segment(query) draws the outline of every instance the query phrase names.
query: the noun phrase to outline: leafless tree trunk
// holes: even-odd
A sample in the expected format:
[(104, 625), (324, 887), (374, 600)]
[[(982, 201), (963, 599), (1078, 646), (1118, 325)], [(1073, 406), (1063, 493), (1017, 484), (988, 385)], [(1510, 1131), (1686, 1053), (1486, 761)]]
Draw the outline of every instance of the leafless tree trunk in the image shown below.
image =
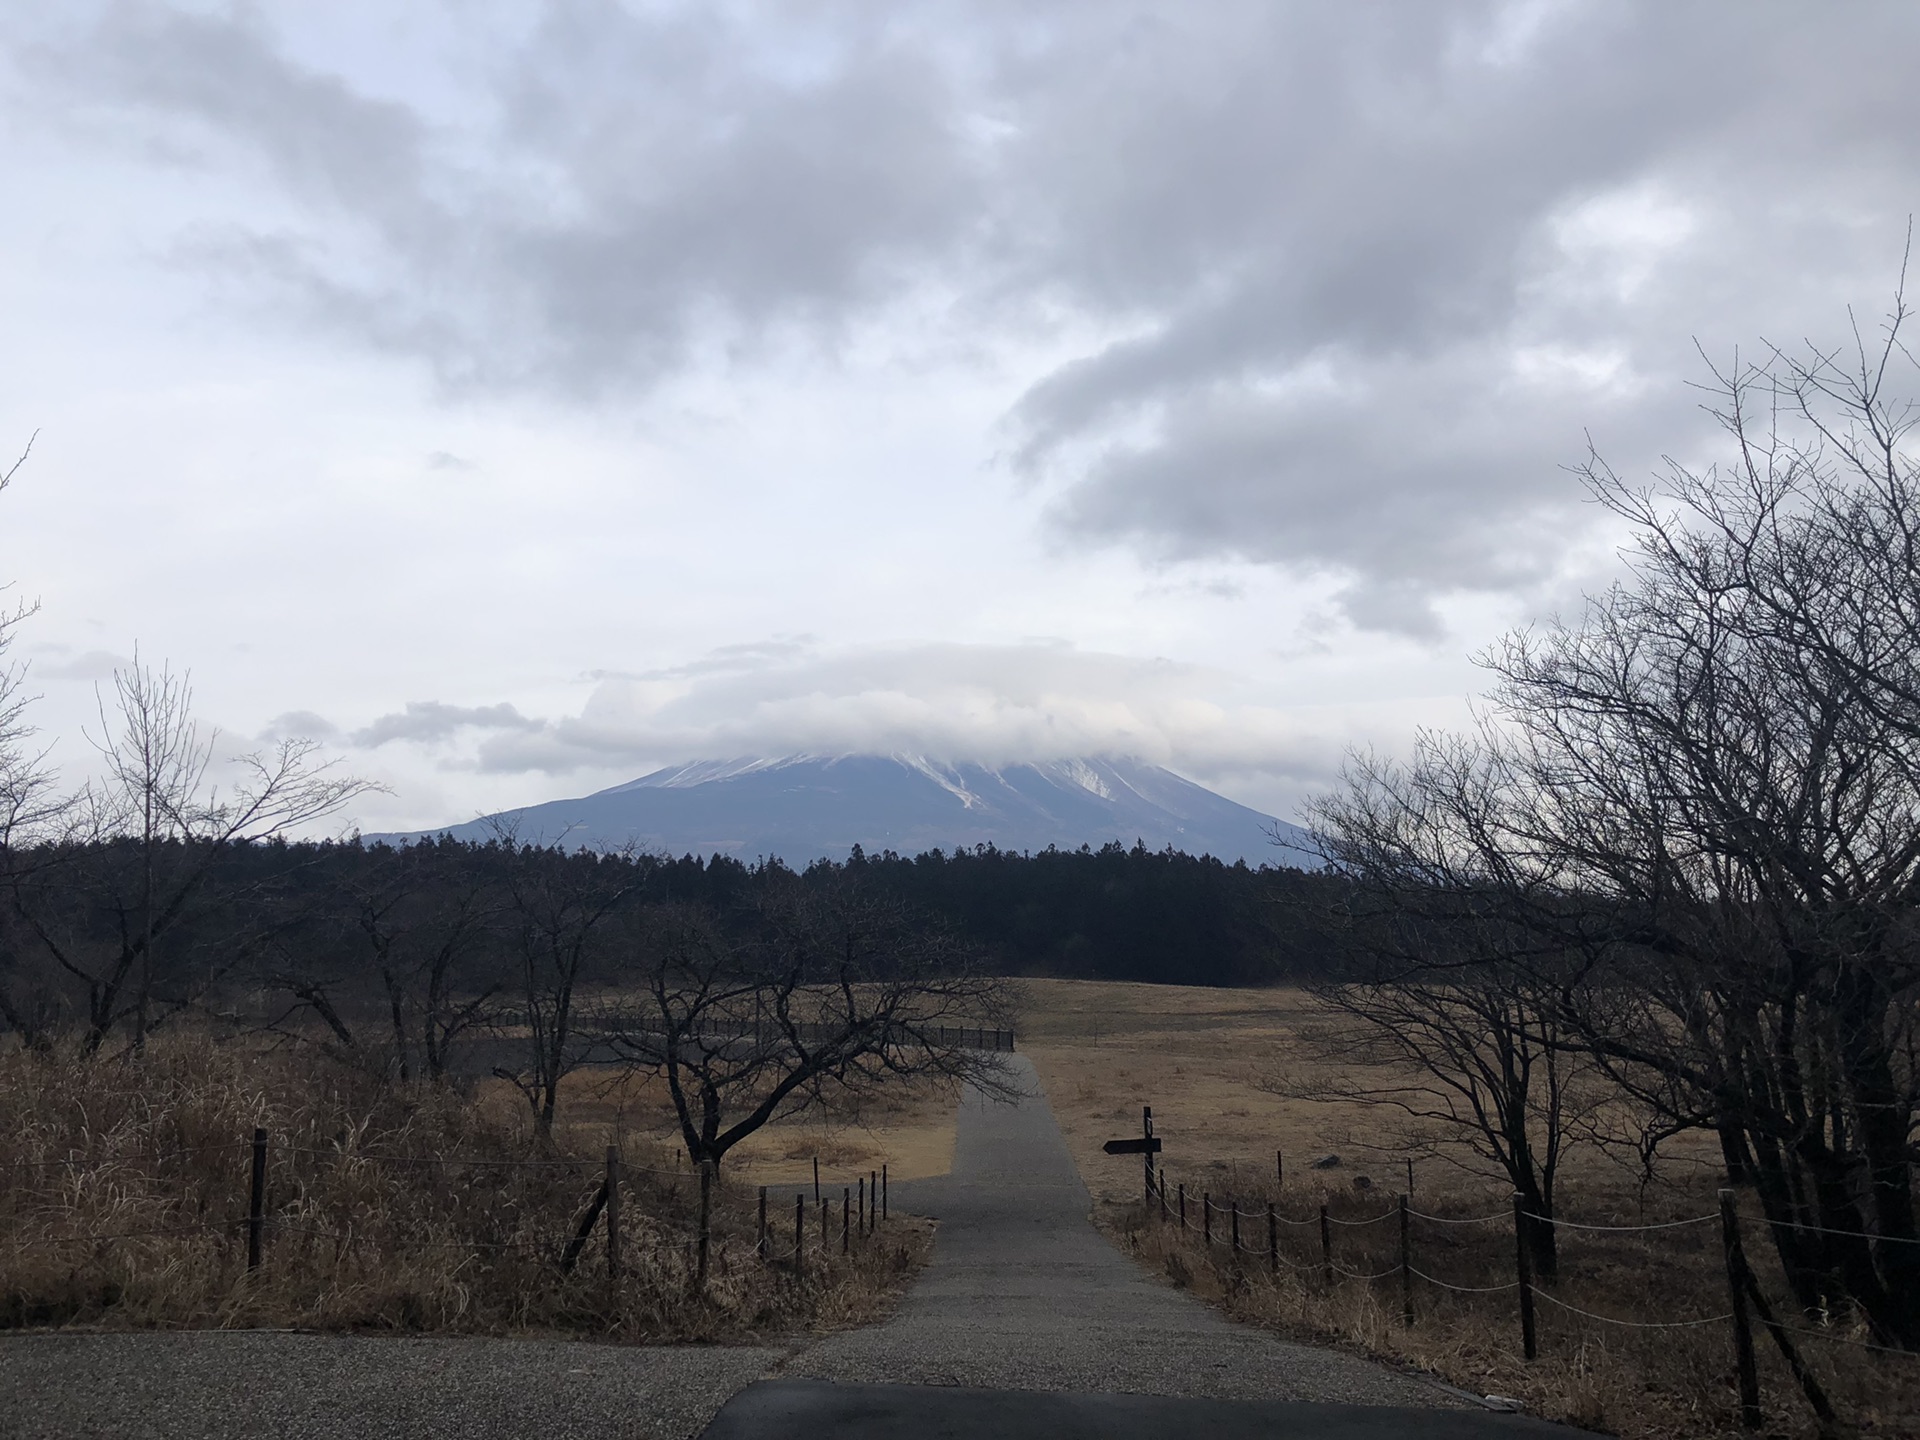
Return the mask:
[(665, 1078), (684, 1146), (703, 1176), (696, 1281), (704, 1285), (707, 1270), (711, 1182), (729, 1151), (772, 1119), (831, 1101), (854, 1102), (887, 1086), (915, 1083), (973, 1084), (995, 1094), (1008, 1094), (1008, 1076), (1000, 1056), (955, 1043), (961, 1027), (1010, 1027), (1011, 996), (1004, 981), (985, 974), (977, 955), (900, 906), (846, 889), (807, 893), (775, 876), (765, 877), (757, 911), (746, 931), (692, 906), (654, 908), (636, 946), (643, 998), (636, 1008), (602, 1011), (589, 1022), (596, 1038), (629, 1064)]
[(579, 1063), (574, 1027), (576, 1001), (596, 962), (608, 955), (613, 919), (621, 907), (636, 896), (641, 877), (628, 856), (529, 848), (520, 851), (506, 871), (523, 1007), (519, 1018), (526, 1028), (526, 1064), (520, 1068), (498, 1067), (494, 1073), (519, 1088), (531, 1107), (537, 1135), (551, 1136), (561, 1082)]
[(1915, 1228), (1913, 1135), (1920, 1108), (1920, 623), (1920, 474), (1906, 448), (1913, 411), (1892, 395), (1907, 312), (1898, 302), (1880, 341), (1851, 355), (1766, 353), (1761, 364), (1719, 372), (1716, 412), (1732, 443), (1734, 463), (1703, 475), (1674, 467), (1659, 493), (1626, 486), (1595, 456), (1586, 471), (1596, 496), (1635, 527), (1630, 580), (1591, 602), (1579, 620), (1515, 633), (1486, 659), (1498, 679), (1479, 739), (1476, 790), (1448, 782), (1448, 742), (1431, 736), (1406, 770), (1356, 771), (1347, 815), (1329, 826), (1344, 843), (1440, 893), (1485, 896), (1518, 934), (1558, 1025), (1579, 1036), (1614, 1083), (1676, 1128), (1696, 1124), (1716, 1131), (1731, 1171), (1753, 1182), (1783, 1264), (1803, 1306), (1850, 1299), (1882, 1343), (1920, 1349), (1920, 1248)]

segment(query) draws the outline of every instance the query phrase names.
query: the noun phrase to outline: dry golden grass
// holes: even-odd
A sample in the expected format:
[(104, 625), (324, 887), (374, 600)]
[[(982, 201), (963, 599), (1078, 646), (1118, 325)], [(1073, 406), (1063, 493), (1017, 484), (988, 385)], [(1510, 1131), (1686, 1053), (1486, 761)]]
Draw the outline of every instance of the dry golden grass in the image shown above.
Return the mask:
[[(470, 1101), (442, 1088), (388, 1086), (311, 1056), (268, 1055), (183, 1034), (155, 1041), (139, 1059), (106, 1060), (0, 1052), (0, 1326), (297, 1326), (490, 1333), (566, 1333), (627, 1340), (734, 1340), (796, 1328), (860, 1324), (883, 1315), (930, 1248), (930, 1226), (897, 1219), (845, 1258), (810, 1247), (804, 1276), (756, 1257), (754, 1195), (731, 1181), (720, 1188), (711, 1276), (703, 1289), (693, 1286), (694, 1181), (666, 1150), (576, 1116), (550, 1146), (535, 1146), (513, 1097), (492, 1093)], [(623, 1148), (622, 1275), (608, 1278), (603, 1225), (596, 1228), (570, 1273), (556, 1262), (600, 1182), (609, 1139)], [(267, 1258), (258, 1272), (244, 1268), (250, 1133), (258, 1125), (269, 1131)]]
[[(1540, 1359), (1523, 1362), (1513, 1293), (1462, 1297), (1416, 1281), (1414, 1327), (1401, 1325), (1398, 1273), (1374, 1282), (1321, 1280), (1317, 1211), (1324, 1203), (1335, 1220), (1357, 1221), (1392, 1212), (1415, 1131), (1370, 1107), (1280, 1097), (1256, 1086), (1279, 1074), (1311, 1086), (1322, 1048), (1303, 1039), (1331, 1022), (1305, 993), (1289, 988), (1220, 990), (1057, 980), (1027, 980), (1019, 1045), (1033, 1060), (1095, 1202), (1095, 1221), (1145, 1265), (1240, 1317), (1306, 1340), (1341, 1345), (1424, 1370), (1472, 1392), (1516, 1396), (1538, 1415), (1649, 1440), (1736, 1433), (1729, 1327), (1639, 1331), (1600, 1325), (1539, 1303)], [(1632, 1235), (1560, 1230), (1561, 1276), (1552, 1293), (1593, 1313), (1638, 1320), (1720, 1315), (1728, 1306), (1716, 1224)], [(1560, 1213), (1570, 1219), (1626, 1225), (1713, 1213), (1718, 1179), (1706, 1145), (1677, 1150), (1653, 1185), (1597, 1153), (1572, 1157), (1561, 1182)], [(1104, 1140), (1139, 1134), (1142, 1105), (1152, 1105), (1168, 1188), (1185, 1183), (1195, 1232), (1202, 1192), (1244, 1209), (1243, 1243), (1265, 1250), (1265, 1205), (1304, 1225), (1281, 1226), (1283, 1263), (1273, 1277), (1264, 1254), (1239, 1256), (1142, 1215), (1142, 1161), (1102, 1153)], [(1920, 1361), (1815, 1343), (1804, 1348), (1843, 1415), (1873, 1434), (1920, 1434)], [(1478, 1226), (1414, 1225), (1414, 1265), (1459, 1285), (1500, 1285), (1513, 1278), (1510, 1222)], [(1424, 1158), (1415, 1169), (1415, 1208), (1452, 1218), (1504, 1213), (1511, 1188), (1461, 1154), (1458, 1164)], [(1375, 1226), (1333, 1225), (1336, 1265), (1366, 1275), (1398, 1265), (1398, 1218)], [(1811, 1416), (1763, 1335), (1758, 1341), (1767, 1409), (1774, 1433), (1813, 1433)], [(1324, 1152), (1342, 1156), (1340, 1168), (1312, 1171), (1306, 1162)], [(1770, 1251), (1750, 1221), (1749, 1252), (1764, 1265)], [(1285, 1187), (1276, 1187), (1275, 1150), (1285, 1155)], [(1231, 1222), (1217, 1215), (1216, 1242)]]
[[(793, 1117), (777, 1119), (739, 1144), (723, 1164), (726, 1175), (742, 1185), (789, 1185), (813, 1179), (813, 1159), (818, 1158), (823, 1182), (849, 1183), (886, 1165), (890, 1179), (905, 1180), (944, 1175), (952, 1168), (957, 1094), (948, 1086), (903, 1083), (852, 1108), (816, 1107)], [(659, 1149), (671, 1164), (686, 1165), (664, 1081), (645, 1075), (588, 1069), (569, 1076), (563, 1084), (560, 1109), (567, 1132), (584, 1136), (629, 1137)], [(519, 1103), (511, 1091), (502, 1086), (495, 1097)]]

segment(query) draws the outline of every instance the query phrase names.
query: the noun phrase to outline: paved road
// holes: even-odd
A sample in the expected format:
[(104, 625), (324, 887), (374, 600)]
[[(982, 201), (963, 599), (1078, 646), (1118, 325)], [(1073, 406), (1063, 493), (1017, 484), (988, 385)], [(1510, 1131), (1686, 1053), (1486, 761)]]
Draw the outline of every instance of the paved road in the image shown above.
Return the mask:
[(895, 1187), (896, 1204), (941, 1220), (933, 1261), (891, 1322), (829, 1338), (794, 1357), (781, 1377), (1066, 1392), (1133, 1392), (1151, 1395), (1428, 1406), (1457, 1404), (1438, 1389), (1353, 1356), (1283, 1342), (1264, 1332), (1228, 1321), (1210, 1307), (1150, 1277), (1102, 1238), (1089, 1221), (1090, 1199), (1027, 1058), (1014, 1056), (1015, 1075), (1030, 1095), (1016, 1105), (970, 1096), (961, 1109), (952, 1175)]
[(1016, 1072), (1028, 1097), (1011, 1106), (970, 1096), (961, 1113), (952, 1175), (895, 1188), (898, 1204), (941, 1219), (934, 1259), (892, 1321), (832, 1337), (795, 1354), (773, 1377), (747, 1387), (723, 1407), (702, 1440), (923, 1440), (983, 1436), (1006, 1440), (1250, 1440), (1255, 1436), (1311, 1440), (1544, 1440), (1582, 1432), (1468, 1406), (1441, 1388), (1343, 1353), (1290, 1344), (1228, 1320), (1191, 1297), (1152, 1280), (1099, 1236), (1088, 1219), (1090, 1199), (1028, 1061), (1016, 1056)]
[(1209, 1440), (1530, 1440), (1565, 1440), (1580, 1433), (1523, 1416), (1495, 1416), (1479, 1411), (1282, 1401), (1250, 1401), (1107, 1394), (1055, 1394), (1024, 1391), (894, 1385), (853, 1385), (813, 1381), (765, 1381), (749, 1387), (726, 1406), (701, 1440), (817, 1440), (980, 1440), (1188, 1440), (1203, 1435)]

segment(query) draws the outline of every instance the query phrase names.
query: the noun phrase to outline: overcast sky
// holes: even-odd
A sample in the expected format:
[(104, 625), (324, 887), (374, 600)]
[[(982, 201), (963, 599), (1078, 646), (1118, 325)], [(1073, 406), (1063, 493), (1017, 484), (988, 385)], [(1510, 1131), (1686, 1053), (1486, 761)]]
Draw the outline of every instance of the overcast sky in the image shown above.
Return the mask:
[(1606, 581), (1616, 545), (1566, 469), (1592, 440), (1627, 474), (1715, 453), (1687, 383), (1738, 345), (1844, 337), (1849, 304), (1870, 320), (1886, 307), (1920, 191), (1920, 8), (1912, 4), (1283, 2), (903, 3), (87, 3), (6, 6), (1, 20), (0, 449), (36, 448), (0, 505), (0, 573), (42, 606), (18, 640), (65, 774), (83, 777), (95, 686), (134, 651), (192, 669), (202, 713), (237, 745), (303, 732), (392, 788), (355, 814), (369, 830), (431, 824), (616, 783), (662, 764), (723, 755), (890, 749), (996, 761), (1106, 751), (1142, 755), (1284, 816), (1356, 745), (1399, 746), (1416, 724), (1457, 721), (1482, 679), (1470, 656), (1501, 631)]

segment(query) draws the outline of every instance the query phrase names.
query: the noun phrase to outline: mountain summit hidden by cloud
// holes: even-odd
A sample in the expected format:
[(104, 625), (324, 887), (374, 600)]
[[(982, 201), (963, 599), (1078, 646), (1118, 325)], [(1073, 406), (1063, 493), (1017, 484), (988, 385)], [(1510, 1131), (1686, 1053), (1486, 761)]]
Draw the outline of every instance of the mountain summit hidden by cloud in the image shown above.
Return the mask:
[(1158, 766), (1124, 758), (1100, 757), (998, 766), (937, 762), (919, 756), (897, 754), (744, 758), (671, 767), (584, 797), (543, 803), (421, 833), (481, 841), (510, 831), (520, 842), (613, 850), (632, 845), (668, 853), (778, 858), (797, 867), (819, 858), (844, 859), (853, 847), (910, 854), (987, 844), (1013, 851), (1140, 843), (1228, 861), (1318, 868), (1302, 829), (1227, 799)]

